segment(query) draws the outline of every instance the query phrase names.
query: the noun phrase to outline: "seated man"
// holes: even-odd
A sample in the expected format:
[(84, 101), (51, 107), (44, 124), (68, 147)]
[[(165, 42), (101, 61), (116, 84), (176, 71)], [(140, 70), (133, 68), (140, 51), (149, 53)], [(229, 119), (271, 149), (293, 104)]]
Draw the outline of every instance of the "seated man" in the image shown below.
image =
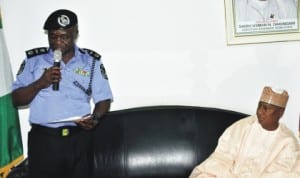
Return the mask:
[(203, 162), (192, 171), (190, 178), (206, 178), (210, 177), (223, 178), (280, 178), (293, 178), (300, 177), (300, 173), (295, 170), (299, 168), (299, 144), (297, 139), (293, 133), (283, 124), (279, 122), (284, 112), (288, 99), (288, 93), (284, 90), (276, 90), (266, 86), (263, 90), (258, 106), (256, 115), (237, 121), (228, 128), (225, 131), (219, 139), (218, 144), (214, 152)]

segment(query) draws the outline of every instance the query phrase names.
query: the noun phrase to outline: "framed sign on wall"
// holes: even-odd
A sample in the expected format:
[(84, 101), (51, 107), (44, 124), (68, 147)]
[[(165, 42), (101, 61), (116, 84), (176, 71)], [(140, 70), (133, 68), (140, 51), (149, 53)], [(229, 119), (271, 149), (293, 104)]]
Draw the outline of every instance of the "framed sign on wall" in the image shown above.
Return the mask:
[(230, 45), (241, 44), (258, 43), (300, 40), (299, 17), (299, 9), (298, 0), (225, 0), (225, 14), (226, 26), (227, 44)]

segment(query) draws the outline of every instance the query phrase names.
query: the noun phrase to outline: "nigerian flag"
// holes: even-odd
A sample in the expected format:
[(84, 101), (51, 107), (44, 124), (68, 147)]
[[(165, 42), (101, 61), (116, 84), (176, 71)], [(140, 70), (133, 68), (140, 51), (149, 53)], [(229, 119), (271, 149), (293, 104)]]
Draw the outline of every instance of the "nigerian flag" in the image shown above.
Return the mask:
[(13, 106), (12, 104), (11, 87), (13, 80), (11, 68), (6, 43), (5, 43), (2, 25), (1, 10), (0, 13), (0, 178), (5, 178), (7, 175), (11, 167), (12, 167), (18, 163), (23, 160), (23, 149), (20, 129), (19, 118), (17, 110)]

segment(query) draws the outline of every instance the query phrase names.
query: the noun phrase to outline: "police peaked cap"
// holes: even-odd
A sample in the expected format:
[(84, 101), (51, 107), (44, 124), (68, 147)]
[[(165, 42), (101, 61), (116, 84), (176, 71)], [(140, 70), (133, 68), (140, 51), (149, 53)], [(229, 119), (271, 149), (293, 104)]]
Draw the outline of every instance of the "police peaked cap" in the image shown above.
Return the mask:
[(45, 23), (43, 28), (46, 30), (53, 30), (62, 29), (66, 29), (75, 25), (78, 23), (77, 15), (73, 12), (69, 10), (63, 9), (59, 9), (61, 10), (57, 10), (50, 14)]

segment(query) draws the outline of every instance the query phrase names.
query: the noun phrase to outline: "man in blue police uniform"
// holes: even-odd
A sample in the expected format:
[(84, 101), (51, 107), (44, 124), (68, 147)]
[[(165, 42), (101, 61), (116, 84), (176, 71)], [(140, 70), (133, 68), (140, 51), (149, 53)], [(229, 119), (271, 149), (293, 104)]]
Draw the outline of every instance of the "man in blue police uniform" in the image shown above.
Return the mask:
[[(79, 48), (75, 43), (78, 36), (78, 22), (76, 14), (66, 9), (61, 9), (50, 14), (45, 23), (44, 28), (48, 35), (49, 48), (36, 48), (26, 52), (27, 57), (23, 62), (20, 68), (13, 86), (13, 102), (15, 106), (20, 106), (29, 105), (30, 110), (29, 121), (32, 127), (28, 136), (28, 150), (29, 170), (30, 178), (85, 178), (90, 177), (91, 152), (90, 151), (90, 138), (91, 130), (96, 126), (103, 116), (109, 109), (113, 97), (104, 67), (100, 59), (100, 55), (93, 51)], [(61, 57), (60, 67), (54, 65), (54, 51), (61, 51)], [(90, 103), (91, 98), (95, 104), (92, 114)], [(60, 122), (72, 118), (82, 118), (75, 121)], [(58, 83), (58, 90), (53, 89), (54, 83)]]

